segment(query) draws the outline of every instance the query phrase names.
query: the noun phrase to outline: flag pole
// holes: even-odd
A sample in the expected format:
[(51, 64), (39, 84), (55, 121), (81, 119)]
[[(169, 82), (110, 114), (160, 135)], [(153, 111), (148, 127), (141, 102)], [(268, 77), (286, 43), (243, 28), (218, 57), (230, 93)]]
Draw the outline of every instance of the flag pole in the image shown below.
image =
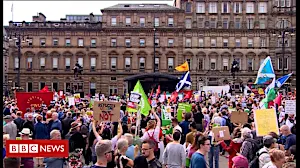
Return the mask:
[(13, 20), (13, 2), (11, 7), (12, 17), (12, 22)]

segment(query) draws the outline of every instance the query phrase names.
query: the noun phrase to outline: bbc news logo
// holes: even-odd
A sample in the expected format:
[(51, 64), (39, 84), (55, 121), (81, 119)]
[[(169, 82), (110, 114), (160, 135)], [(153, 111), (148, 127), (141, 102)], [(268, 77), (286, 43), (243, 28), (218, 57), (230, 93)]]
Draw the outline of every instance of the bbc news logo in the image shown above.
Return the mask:
[(68, 140), (7, 140), (6, 143), (6, 152), (7, 150), (6, 156), (9, 157), (53, 157), (57, 158), (62, 157), (68, 157), (69, 153), (69, 144)]

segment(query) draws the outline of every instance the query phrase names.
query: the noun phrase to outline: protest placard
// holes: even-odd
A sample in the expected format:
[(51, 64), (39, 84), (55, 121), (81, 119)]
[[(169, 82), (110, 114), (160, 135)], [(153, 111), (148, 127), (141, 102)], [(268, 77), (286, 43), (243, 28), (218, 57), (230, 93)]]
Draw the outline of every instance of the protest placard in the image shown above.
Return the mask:
[(285, 100), (285, 113), (288, 114), (296, 114), (296, 100)]
[(192, 106), (191, 104), (185, 103), (180, 103), (178, 104), (177, 117), (178, 121), (181, 122), (182, 120), (182, 115), (183, 111), (187, 112), (191, 112)]
[(226, 140), (230, 140), (230, 134), (228, 126), (216, 126), (218, 127), (213, 127), (212, 130), (214, 137), (215, 140), (217, 141)]
[(120, 104), (119, 102), (101, 101), (95, 101), (94, 104), (93, 111), (94, 109), (93, 116), (96, 121), (105, 121), (118, 122), (120, 119)]
[(232, 123), (237, 123), (244, 124), (248, 122), (248, 113), (246, 112), (240, 112), (234, 111), (232, 112), (231, 113), (231, 117), (230, 119)]
[(270, 132), (274, 132), (278, 134), (279, 134), (278, 122), (275, 109), (257, 109), (259, 110), (255, 110), (254, 115), (255, 124), (256, 128), (256, 132), (257, 136), (264, 136), (270, 133)]
[(67, 100), (68, 98), (69, 106), (74, 105), (75, 105), (75, 98), (73, 97), (68, 97)]

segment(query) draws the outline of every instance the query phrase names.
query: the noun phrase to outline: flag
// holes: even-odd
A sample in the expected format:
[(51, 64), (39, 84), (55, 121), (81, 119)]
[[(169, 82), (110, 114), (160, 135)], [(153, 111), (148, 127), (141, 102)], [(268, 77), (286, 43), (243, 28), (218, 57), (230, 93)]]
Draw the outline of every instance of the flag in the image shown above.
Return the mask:
[(183, 100), (189, 99), (188, 100), (192, 97), (193, 93), (193, 90), (184, 90), (183, 93), (184, 91), (184, 96)]
[[(148, 116), (149, 112), (151, 109), (151, 107), (148, 101), (147, 96), (144, 91), (142, 86), (139, 80), (138, 81), (135, 86), (133, 90), (133, 92), (137, 92), (137, 93), (141, 94), (141, 100), (139, 104), (140, 108), (140, 113), (144, 115), (144, 116)], [(131, 110), (128, 112), (135, 112), (138, 110)]]
[(181, 77), (179, 82), (177, 83), (176, 88), (176, 92), (178, 92), (184, 88), (187, 87), (191, 86), (192, 83), (191, 82), (190, 72), (189, 71), (187, 72)]
[(39, 91), (40, 92), (49, 92), (48, 86), (45, 86), (44, 88)]
[(260, 68), (259, 68), (256, 80), (254, 84), (263, 84), (270, 80), (271, 79), (275, 78), (275, 75), (271, 60), (272, 59), (268, 56), (260, 66)]
[(176, 103), (178, 95), (178, 92), (174, 91), (171, 95), (170, 100), (170, 102), (172, 102)]
[(274, 103), (277, 104), (279, 106), (281, 106), (282, 94), (280, 94), (275, 98)]
[(170, 114), (172, 113), (168, 113), (165, 106), (162, 106), (161, 110), (162, 112), (162, 118), (161, 116), (162, 122), (162, 126), (166, 126), (171, 124), (171, 115)]
[(276, 80), (276, 84), (275, 82), (276, 87), (280, 88), (290, 77), (292, 74), (291, 72), (290, 74), (283, 76)]
[(149, 96), (148, 101), (150, 105), (151, 103), (152, 97), (154, 89), (153, 88)]
[(161, 90), (160, 89), (160, 85), (158, 85), (158, 89), (156, 91), (156, 97), (157, 99), (160, 94)]
[(269, 84), (265, 90), (265, 93), (266, 97), (271, 88), (273, 88), (274, 90), (275, 86), (275, 78), (273, 78), (272, 82)]
[(189, 71), (189, 66), (187, 61), (181, 65), (177, 66), (175, 69), (180, 72), (184, 72)]

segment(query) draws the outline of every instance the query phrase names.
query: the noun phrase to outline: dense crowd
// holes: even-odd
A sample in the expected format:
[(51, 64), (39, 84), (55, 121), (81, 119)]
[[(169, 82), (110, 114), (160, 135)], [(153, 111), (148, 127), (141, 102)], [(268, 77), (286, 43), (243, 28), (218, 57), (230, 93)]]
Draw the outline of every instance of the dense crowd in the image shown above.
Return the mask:
[[(126, 110), (127, 99), (120, 99), (121, 104), (121, 118), (119, 122), (102, 122), (94, 120), (90, 113), (93, 109), (88, 106), (89, 102), (85, 101), (69, 106), (68, 102), (59, 100), (48, 106), (44, 105), (40, 108), (31, 107), (24, 111), (19, 111), (16, 100), (4, 97), (3, 118), (3, 156), (5, 168), (31, 168), (35, 167), (60, 168), (66, 167), (75, 168), (80, 167), (103, 168), (163, 168), (183, 168), (187, 167), (194, 168), (220, 168), (219, 161), (220, 157), (228, 157), (228, 168), (293, 168), (296, 164), (296, 114), (285, 114), (285, 100), (296, 99), (291, 95), (282, 96), (280, 105), (274, 104), (278, 120), (279, 134), (272, 132), (264, 136), (257, 136), (254, 115), (255, 110), (259, 109), (259, 103), (263, 98), (252, 94), (245, 96), (241, 95), (232, 97), (222, 95), (213, 103), (210, 95), (204, 96), (200, 102), (193, 99), (184, 101), (192, 105), (192, 112), (183, 112), (183, 121), (179, 122), (174, 112), (172, 112), (172, 133), (164, 134), (162, 130), (162, 106), (168, 104), (176, 107), (179, 102), (157, 102), (157, 106), (151, 110), (148, 116), (141, 115), (140, 125), (136, 128), (136, 115), (129, 114)], [(5, 142), (9, 139), (49, 139), (54, 140), (69, 139), (69, 158), (7, 158), (5, 152)], [(216, 141), (212, 129), (219, 126), (228, 126), (232, 139)], [(231, 114), (234, 111), (248, 112), (248, 123), (231, 123)]]

